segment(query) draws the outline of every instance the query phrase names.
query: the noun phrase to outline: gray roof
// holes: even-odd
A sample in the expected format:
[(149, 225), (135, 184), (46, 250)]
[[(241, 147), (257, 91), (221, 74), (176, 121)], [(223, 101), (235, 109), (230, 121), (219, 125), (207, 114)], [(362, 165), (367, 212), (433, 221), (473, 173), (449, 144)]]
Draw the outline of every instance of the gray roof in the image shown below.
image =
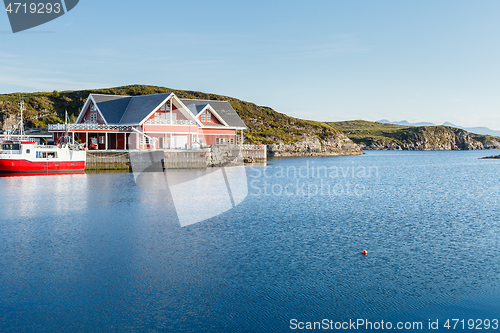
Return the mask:
[(196, 116), (197, 115), (209, 104), (193, 104), (189, 105), (186, 105), (186, 106), (191, 112), (193, 114)]
[(131, 100), (129, 105), (126, 110), (120, 122), (122, 124), (138, 124), (167, 98), (172, 94), (170, 93), (162, 93), (164, 94), (144, 95), (138, 96), (134, 96)]
[(106, 95), (96, 94), (91, 94), (107, 123), (111, 125), (126, 124), (138, 124), (156, 108), (167, 98), (172, 94), (170, 93), (164, 93), (160, 94), (135, 96)]
[(198, 109), (198, 105), (204, 105), (209, 104), (223, 119), (230, 127), (247, 128), (245, 124), (236, 112), (229, 102), (225, 101), (205, 100), (191, 99), (180, 99), (184, 104), (191, 109), (190, 105), (196, 105), (196, 109)]
[(121, 118), (129, 103), (132, 97), (128, 96), (108, 95), (92, 94), (92, 96), (103, 116), (108, 124), (119, 124)]
[(214, 123), (204, 123), (203, 125), (206, 127), (225, 127), (225, 125), (224, 124)]
[[(162, 102), (169, 97), (172, 93), (133, 96), (107, 95), (99, 94), (91, 94), (106, 121), (109, 125), (130, 124), (138, 124), (146, 118), (155, 108), (159, 107)], [(243, 121), (238, 115), (229, 102), (224, 101), (189, 99), (180, 99), (195, 116), (209, 104), (217, 113), (230, 127), (247, 128)], [(213, 123), (205, 126), (215, 126)]]

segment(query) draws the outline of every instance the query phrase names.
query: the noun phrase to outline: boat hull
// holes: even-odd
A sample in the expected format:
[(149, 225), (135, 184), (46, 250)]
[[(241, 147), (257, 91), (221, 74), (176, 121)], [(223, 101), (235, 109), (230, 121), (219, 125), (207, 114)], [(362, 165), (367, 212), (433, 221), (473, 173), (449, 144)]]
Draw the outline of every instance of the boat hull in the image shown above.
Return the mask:
[(55, 162), (48, 161), (32, 162), (27, 160), (15, 159), (0, 159), (0, 172), (5, 173), (48, 173), (69, 172), (67, 171), (75, 172), (84, 171), (85, 167), (85, 161), (53, 161)]

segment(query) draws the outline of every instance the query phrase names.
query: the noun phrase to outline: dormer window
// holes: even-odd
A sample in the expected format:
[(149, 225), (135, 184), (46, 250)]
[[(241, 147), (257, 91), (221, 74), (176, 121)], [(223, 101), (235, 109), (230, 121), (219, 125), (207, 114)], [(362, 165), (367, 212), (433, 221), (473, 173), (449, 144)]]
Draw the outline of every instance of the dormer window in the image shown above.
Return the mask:
[(209, 111), (203, 111), (201, 115), (201, 122), (211, 122), (211, 112)]
[(170, 102), (167, 102), (163, 104), (160, 108), (160, 110), (164, 111), (168, 111), (166, 112), (170, 111)]

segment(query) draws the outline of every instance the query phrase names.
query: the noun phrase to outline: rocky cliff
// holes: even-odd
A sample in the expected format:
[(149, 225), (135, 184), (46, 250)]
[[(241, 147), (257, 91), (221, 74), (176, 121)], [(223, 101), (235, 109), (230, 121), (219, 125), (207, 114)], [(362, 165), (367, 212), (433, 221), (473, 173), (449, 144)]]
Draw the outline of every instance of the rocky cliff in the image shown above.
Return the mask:
[(328, 123), (332, 126), (342, 130), (346, 134), (363, 149), (384, 150), (464, 150), (487, 149), (500, 149), (500, 138), (486, 135), (481, 135), (470, 133), (462, 129), (445, 126), (423, 126), (417, 127), (403, 126), (358, 120), (332, 123)]
[[(421, 127), (408, 128), (394, 137), (396, 142), (382, 142), (384, 141), (374, 142), (369, 145), (360, 145), (364, 149), (381, 149), (404, 150), (468, 150), (485, 149), (484, 143), (478, 140), (478, 136), (461, 129), (443, 126), (425, 126)], [(500, 143), (494, 140), (489, 142), (490, 146), (498, 145), (500, 148)]]
[(14, 125), (17, 124), (18, 120), (17, 116), (16, 115), (5, 112), (1, 112), (0, 110), (0, 130), (5, 130)]

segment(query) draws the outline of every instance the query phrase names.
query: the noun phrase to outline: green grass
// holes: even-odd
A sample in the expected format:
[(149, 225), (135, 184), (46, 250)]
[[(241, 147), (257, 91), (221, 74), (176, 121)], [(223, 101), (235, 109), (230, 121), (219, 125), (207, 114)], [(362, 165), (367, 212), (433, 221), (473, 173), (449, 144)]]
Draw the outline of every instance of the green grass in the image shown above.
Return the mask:
[(402, 144), (400, 138), (402, 133), (411, 128), (407, 126), (404, 126), (359, 120), (351, 120), (353, 121), (329, 122), (327, 124), (336, 128), (343, 132), (354, 142), (358, 144), (364, 144), (369, 145), (373, 143), (391, 143)]

